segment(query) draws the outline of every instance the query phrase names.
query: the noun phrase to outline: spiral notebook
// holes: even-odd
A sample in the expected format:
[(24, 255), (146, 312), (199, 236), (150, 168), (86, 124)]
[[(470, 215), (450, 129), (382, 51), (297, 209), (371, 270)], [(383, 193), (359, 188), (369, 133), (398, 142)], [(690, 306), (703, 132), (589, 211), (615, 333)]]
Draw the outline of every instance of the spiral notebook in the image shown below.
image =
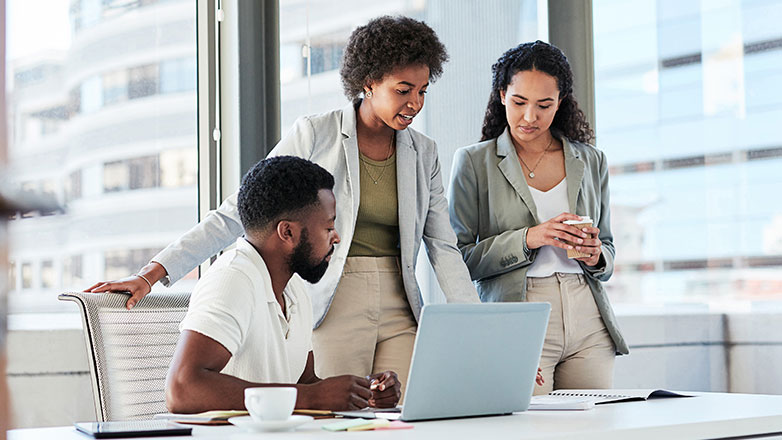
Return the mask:
[[(550, 409), (590, 409), (583, 406), (590, 406), (584, 404), (585, 400), (590, 401), (596, 405), (602, 404), (632, 401), (642, 401), (659, 398), (690, 397), (694, 396), (662, 389), (561, 389), (552, 392), (547, 395), (545, 400), (542, 399), (534, 409), (547, 409), (546, 406), (550, 406)], [(568, 408), (568, 403), (572, 403), (573, 408)]]

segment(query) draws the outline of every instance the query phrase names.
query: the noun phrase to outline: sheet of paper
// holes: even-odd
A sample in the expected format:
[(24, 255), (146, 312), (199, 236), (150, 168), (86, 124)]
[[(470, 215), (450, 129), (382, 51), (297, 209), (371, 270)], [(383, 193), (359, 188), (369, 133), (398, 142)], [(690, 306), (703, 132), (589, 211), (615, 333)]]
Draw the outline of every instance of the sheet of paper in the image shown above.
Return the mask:
[(588, 410), (593, 409), (598, 398), (586, 397), (561, 396), (555, 395), (541, 395), (539, 396), (533, 396), (528, 409), (532, 411), (545, 410)]

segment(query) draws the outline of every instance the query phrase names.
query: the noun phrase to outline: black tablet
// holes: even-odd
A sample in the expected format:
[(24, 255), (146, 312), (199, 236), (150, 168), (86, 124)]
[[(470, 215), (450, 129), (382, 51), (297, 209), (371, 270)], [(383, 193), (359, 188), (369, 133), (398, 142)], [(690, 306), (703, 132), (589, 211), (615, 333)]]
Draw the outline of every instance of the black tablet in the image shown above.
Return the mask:
[(83, 422), (74, 424), (77, 430), (98, 439), (115, 438), (150, 437), (159, 436), (184, 436), (191, 435), (192, 431), (192, 427), (187, 427), (164, 420), (143, 420), (139, 421), (122, 421), (100, 422)]

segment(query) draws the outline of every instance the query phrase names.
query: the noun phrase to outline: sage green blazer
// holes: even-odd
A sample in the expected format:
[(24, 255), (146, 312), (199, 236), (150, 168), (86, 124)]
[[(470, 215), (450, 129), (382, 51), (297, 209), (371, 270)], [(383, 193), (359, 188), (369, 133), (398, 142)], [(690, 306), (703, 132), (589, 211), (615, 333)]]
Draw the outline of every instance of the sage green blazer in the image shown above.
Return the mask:
[[(537, 256), (537, 249), (530, 250), (526, 246), (526, 235), (528, 228), (539, 224), (536, 207), (507, 129), (500, 137), (458, 149), (454, 159), (449, 192), (451, 224), (457, 236), (457, 243), (483, 302), (501, 302), (526, 301), (526, 272)], [(569, 212), (579, 215), (587, 215), (597, 222), (602, 243), (602, 257), (594, 268), (579, 262), (607, 329), (614, 342), (617, 354), (628, 354), (629, 349), (622, 336), (602, 282), (608, 280), (613, 273), (615, 250), (610, 225), (608, 166), (604, 154), (593, 146), (557, 136), (563, 142), (568, 193)]]

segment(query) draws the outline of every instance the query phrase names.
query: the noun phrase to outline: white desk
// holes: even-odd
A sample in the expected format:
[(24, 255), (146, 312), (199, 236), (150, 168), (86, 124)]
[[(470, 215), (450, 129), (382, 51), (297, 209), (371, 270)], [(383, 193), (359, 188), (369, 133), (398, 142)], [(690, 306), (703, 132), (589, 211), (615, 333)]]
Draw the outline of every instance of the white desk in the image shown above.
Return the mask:
[[(334, 420), (317, 420), (292, 432), (274, 433), (247, 433), (232, 426), (210, 427), (194, 427), (193, 436), (206, 439), (226, 439), (235, 440), (256, 438), (271, 439), (298, 439), (316, 436), (335, 439), (364, 437), (375, 439), (476, 439), (481, 438), (504, 439), (616, 439), (680, 439), (719, 438), (782, 433), (782, 396), (709, 393), (698, 393), (697, 397), (664, 399), (601, 405), (592, 410), (580, 412), (535, 411), (504, 416), (422, 422), (416, 422), (412, 430), (365, 432), (333, 433), (322, 430), (321, 426)], [(46, 439), (83, 440), (91, 438), (77, 432), (71, 427), (10, 430), (8, 440), (33, 440)], [(191, 437), (159, 437), (158, 439), (185, 439)]]

